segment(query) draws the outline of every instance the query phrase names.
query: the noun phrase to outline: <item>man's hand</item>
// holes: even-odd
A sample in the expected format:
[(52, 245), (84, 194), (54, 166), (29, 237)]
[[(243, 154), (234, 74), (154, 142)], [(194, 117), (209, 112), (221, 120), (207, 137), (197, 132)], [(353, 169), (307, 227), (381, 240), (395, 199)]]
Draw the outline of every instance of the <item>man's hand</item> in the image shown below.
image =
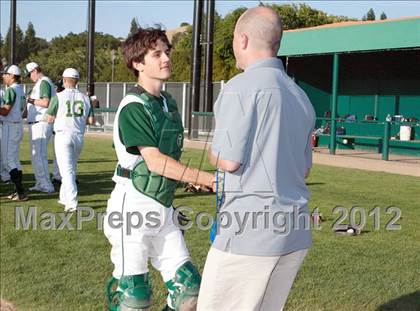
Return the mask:
[(12, 108), (12, 105), (6, 104), (2, 106), (1, 105), (0, 111), (0, 115), (5, 116), (7, 116), (10, 112)]

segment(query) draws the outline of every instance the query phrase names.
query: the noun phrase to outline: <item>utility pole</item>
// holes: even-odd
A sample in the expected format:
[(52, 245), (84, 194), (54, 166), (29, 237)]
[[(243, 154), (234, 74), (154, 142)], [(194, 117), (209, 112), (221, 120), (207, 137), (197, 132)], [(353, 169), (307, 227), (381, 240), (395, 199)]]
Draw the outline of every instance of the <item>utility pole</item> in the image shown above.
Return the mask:
[(207, 19), (206, 40), (205, 77), (205, 88), (204, 93), (205, 103), (204, 107), (206, 112), (210, 112), (213, 111), (213, 52), (214, 22), (215, 0), (207, 0)]
[[(198, 127), (198, 123), (192, 114), (193, 111), (198, 111), (199, 109), (200, 94), (201, 54), (201, 33), (203, 0), (195, 0), (194, 3), (193, 35), (193, 48), (192, 53), (191, 76), (190, 99), (190, 107), (188, 115), (188, 135), (190, 138), (193, 134), (193, 125)], [(196, 134), (194, 132), (194, 137)]]
[(9, 64), (15, 64), (16, 62), (16, 0), (12, 0), (11, 2), (10, 13), (10, 51)]
[(95, 0), (89, 0), (89, 8), (88, 31), (88, 45), (87, 74), (87, 93), (89, 97), (95, 94), (94, 87), (94, 50), (95, 28)]

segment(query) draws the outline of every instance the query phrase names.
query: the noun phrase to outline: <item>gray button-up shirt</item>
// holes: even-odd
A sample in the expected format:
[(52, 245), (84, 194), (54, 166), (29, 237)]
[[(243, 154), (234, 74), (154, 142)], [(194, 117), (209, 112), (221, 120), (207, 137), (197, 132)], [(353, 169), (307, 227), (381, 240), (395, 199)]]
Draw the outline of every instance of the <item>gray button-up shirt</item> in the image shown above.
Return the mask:
[(225, 200), (220, 213), (219, 230), (213, 245), (217, 249), (237, 254), (261, 256), (276, 256), (311, 247), (312, 242), (309, 219), (309, 211), (307, 205), (310, 195), (305, 182), (305, 174), (312, 165), (312, 153), (311, 136), (315, 121), (315, 112), (306, 94), (285, 72), (281, 60), (273, 58), (256, 62), (228, 82), (218, 97), (214, 110), (216, 123), (212, 149), (220, 158), (241, 163), (241, 167), (233, 173), (225, 173)]

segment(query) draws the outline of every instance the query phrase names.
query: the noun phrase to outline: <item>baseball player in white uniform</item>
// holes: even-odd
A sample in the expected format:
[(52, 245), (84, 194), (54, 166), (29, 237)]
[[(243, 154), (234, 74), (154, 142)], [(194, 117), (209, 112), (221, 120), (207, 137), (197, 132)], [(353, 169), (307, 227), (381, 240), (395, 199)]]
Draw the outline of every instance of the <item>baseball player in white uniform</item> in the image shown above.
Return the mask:
[(55, 191), (52, 183), (50, 179), (48, 164), (48, 143), (52, 133), (52, 124), (47, 123), (45, 114), (50, 103), (50, 99), (55, 95), (54, 85), (50, 79), (44, 75), (41, 68), (37, 63), (31, 62), (26, 65), (26, 73), (35, 84), (30, 94), (27, 107), (27, 119), (29, 126), (31, 157), (32, 164), (36, 182), (36, 184), (28, 190), (32, 191), (37, 191), (51, 193)]
[[(2, 182), (6, 183), (10, 182), (10, 176), (5, 167), (2, 160), (1, 161), (1, 156), (0, 158), (0, 177)], [(2, 106), (4, 102), (3, 99), (4, 93), (5, 93), (3, 89), (0, 89), (0, 107)], [(3, 116), (0, 115), (0, 138), (1, 140), (2, 132), (3, 120)]]
[[(53, 151), (53, 163), (52, 182), (53, 184), (56, 189), (59, 189), (61, 185), (61, 175), (60, 175), (56, 157), (54, 144), (55, 136), (55, 132), (53, 131), (52, 141)], [(55, 87), (56, 95), (64, 90), (63, 82), (63, 80), (61, 77), (61, 79), (57, 81), (54, 83), (56, 88)]]
[[(172, 204), (178, 180), (213, 187), (214, 175), (184, 165), (179, 162), (182, 151), (184, 130), (175, 100), (170, 94), (162, 90), (163, 81), (169, 78), (171, 72), (170, 45), (165, 32), (159, 29), (140, 29), (123, 43), (123, 55), (128, 68), (133, 71), (138, 80), (138, 84), (128, 92), (121, 102), (114, 120), (113, 140), (118, 162), (113, 179), (116, 184), (108, 202), (107, 215), (104, 220), (104, 232), (112, 246), (111, 259), (114, 265), (113, 277), (108, 286), (109, 310), (125, 310), (140, 311), (149, 310), (152, 297), (148, 265), (149, 261), (159, 271), (168, 289), (167, 306), (165, 310), (188, 311), (195, 310), (200, 282), (200, 276), (190, 257), (181, 232), (173, 220), (174, 211)], [(114, 214), (121, 216), (123, 226), (119, 227), (113, 226), (111, 219)], [(126, 230), (132, 216), (135, 223), (139, 224), (139, 218), (144, 220), (140, 226)], [(151, 214), (157, 222), (150, 226), (146, 222)]]
[(83, 145), (83, 137), (87, 123), (92, 124), (94, 123), (93, 111), (88, 97), (81, 92), (76, 88), (79, 78), (79, 74), (77, 70), (73, 68), (66, 68), (63, 73), (63, 77), (65, 90), (53, 97), (46, 113), (48, 122), (54, 123), (55, 139), (54, 143), (56, 156), (59, 169), (62, 179), (59, 198), (59, 203), (65, 205), (65, 211), (71, 212), (77, 210), (77, 195), (76, 174), (77, 164)]
[(25, 102), (25, 95), (22, 87), (20, 83), (21, 77), (21, 70), (15, 65), (10, 65), (4, 69), (2, 76), (4, 83), (7, 87), (3, 99), (4, 102), (0, 109), (0, 114), (2, 118), (1, 160), (4, 166), (9, 173), (10, 179), (15, 184), (15, 191), (7, 197), (10, 199), (16, 201), (24, 201), (28, 199), (22, 184), (22, 174), (21, 165), (19, 159), (19, 146), (23, 136), (22, 118), (22, 114)]

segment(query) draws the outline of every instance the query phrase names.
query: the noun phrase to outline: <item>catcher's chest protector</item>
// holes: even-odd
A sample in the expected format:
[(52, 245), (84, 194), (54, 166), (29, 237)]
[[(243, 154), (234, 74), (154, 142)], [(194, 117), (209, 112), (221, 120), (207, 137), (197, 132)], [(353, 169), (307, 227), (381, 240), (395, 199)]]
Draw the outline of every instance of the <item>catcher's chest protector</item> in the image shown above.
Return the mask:
[[(145, 110), (150, 118), (156, 138), (159, 143), (158, 148), (164, 154), (178, 161), (181, 157), (183, 144), (183, 134), (184, 130), (181, 118), (177, 110), (177, 106), (175, 102), (168, 93), (162, 92), (162, 98), (165, 104), (163, 108), (158, 99), (148, 93), (134, 94), (129, 94), (137, 98), (136, 102), (142, 103)], [(118, 156), (120, 166), (132, 170), (131, 178), (134, 186), (137, 190), (159, 202), (166, 207), (170, 207), (173, 201), (177, 183), (177, 181), (150, 172), (144, 160), (139, 156), (135, 158), (128, 157), (135, 161), (124, 165)], [(123, 152), (127, 153), (124, 146)], [(114, 146), (118, 149), (118, 143)], [(116, 138), (114, 134), (114, 144)]]

